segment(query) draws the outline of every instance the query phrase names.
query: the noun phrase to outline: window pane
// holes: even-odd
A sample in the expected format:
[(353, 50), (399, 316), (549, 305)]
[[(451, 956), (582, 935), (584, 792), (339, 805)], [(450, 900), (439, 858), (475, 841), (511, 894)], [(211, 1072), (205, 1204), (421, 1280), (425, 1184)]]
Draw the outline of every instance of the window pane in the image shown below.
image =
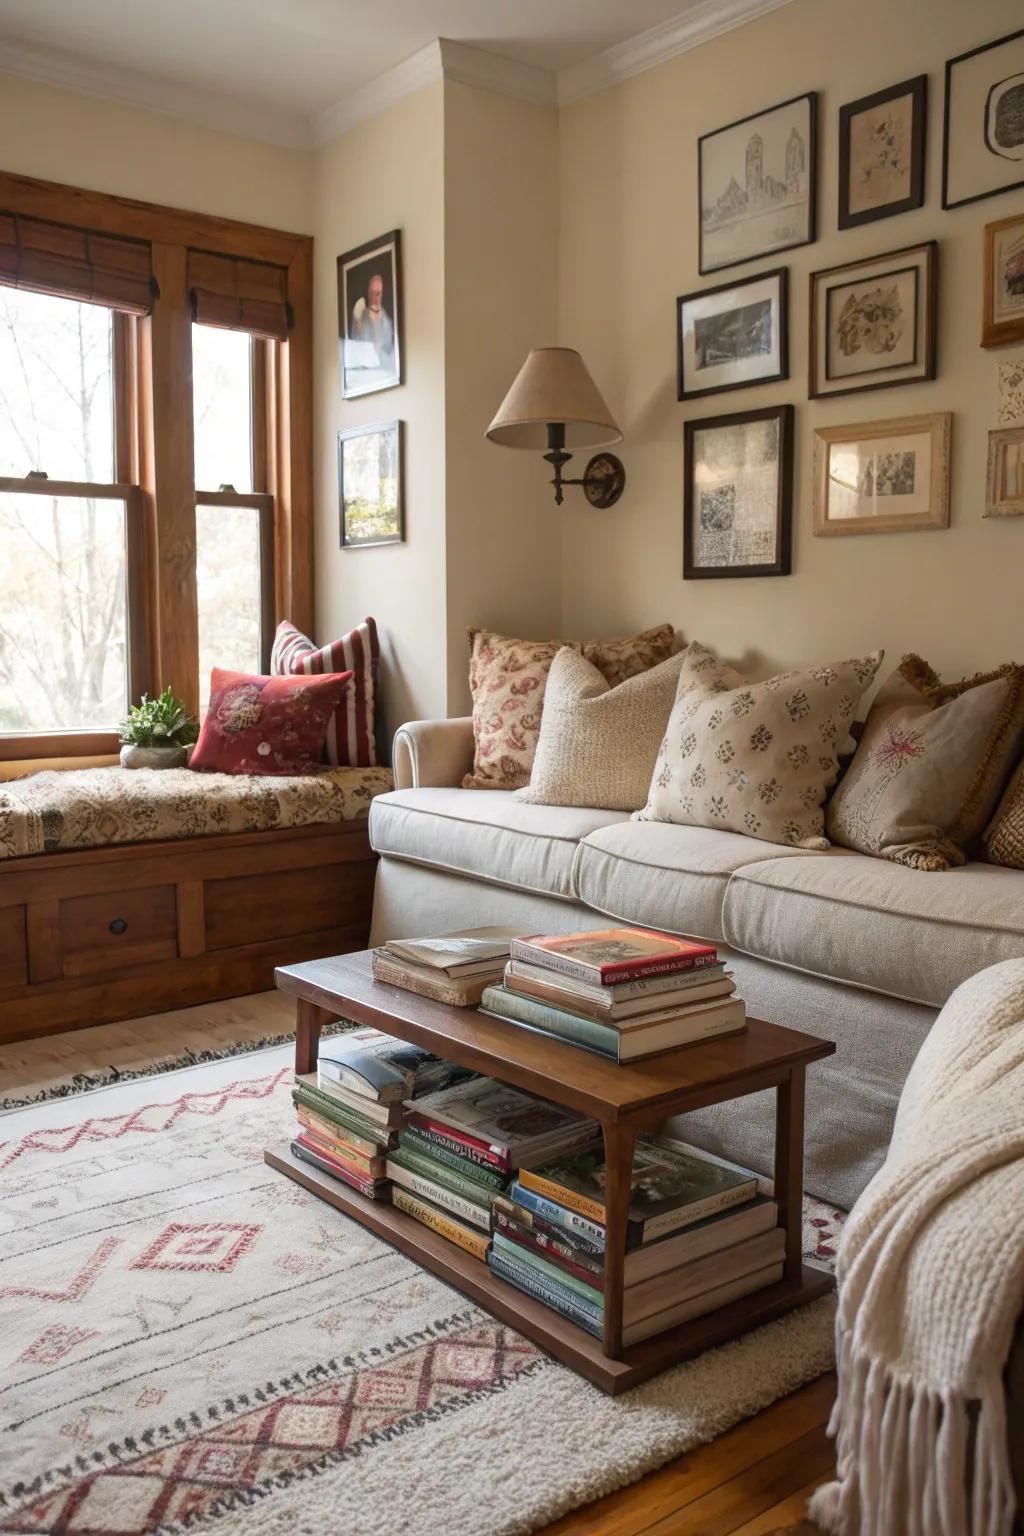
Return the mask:
[(211, 669), (215, 666), (255, 674), (262, 672), (260, 624), (261, 608), (260, 523), (257, 509), (246, 507), (210, 507), (199, 505), (196, 510), (197, 534), (197, 578), (200, 668), (200, 699), (204, 709), (208, 701)]
[(0, 286), (0, 475), (24, 477), (31, 471), (43, 471), (52, 479), (112, 483), (114, 475), (112, 356), (111, 352), (112, 312), (107, 308)]
[(227, 483), (239, 492), (252, 491), (251, 338), (246, 334), (207, 326), (193, 325), (193, 389), (195, 456), (195, 484), (198, 489), (214, 492)]
[(126, 506), (120, 501), (60, 498), (31, 494), (1, 494), (0, 509), (0, 733), (114, 728), (127, 709), (127, 617), (125, 575)]

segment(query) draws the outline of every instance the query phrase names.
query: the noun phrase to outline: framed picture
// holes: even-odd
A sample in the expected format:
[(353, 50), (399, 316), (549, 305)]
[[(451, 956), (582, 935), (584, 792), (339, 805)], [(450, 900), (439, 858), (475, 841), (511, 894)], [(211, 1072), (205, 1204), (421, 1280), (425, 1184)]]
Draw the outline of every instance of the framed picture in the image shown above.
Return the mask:
[(401, 231), (395, 230), (337, 258), (338, 290), (339, 346), (342, 397), (348, 399), (393, 387), (402, 383), (401, 344), (402, 301), (401, 282)]
[(1024, 516), (1024, 425), (989, 433), (985, 517)]
[(900, 385), (936, 377), (937, 242), (929, 242), (810, 274), (810, 348), (809, 393), (812, 398)]
[(919, 76), (841, 107), (839, 115), (839, 193), (838, 228), (846, 229), (921, 207), (924, 202), (924, 187), (927, 75)]
[[(984, 232), (984, 285), (982, 347), (993, 348), (1024, 340), (1024, 213), (987, 225)], [(1022, 96), (1021, 132), (1024, 136), (1024, 96)]]
[(700, 235), (699, 270), (703, 275), (814, 241), (816, 234), (816, 132), (817, 94), (810, 92), (698, 138), (698, 172)]
[(680, 400), (788, 378), (787, 311), (787, 268), (780, 269), (677, 298), (677, 358), (678, 396)]
[(816, 429), (814, 451), (813, 507), (815, 536), (943, 528), (949, 525), (949, 502), (951, 413), (932, 414)]
[(1024, 29), (946, 61), (945, 79), (942, 208), (949, 209), (1024, 185)]
[(340, 522), (340, 543), (343, 548), (356, 548), (403, 541), (404, 537), (402, 466), (402, 422), (392, 421), (338, 432), (338, 453)]
[(782, 406), (689, 421), (684, 424), (684, 578), (789, 575), (791, 567), (792, 472), (794, 407)]
[(1024, 422), (1024, 355), (1019, 357), (998, 363), (998, 400), (997, 419), (1000, 426), (1009, 426)]

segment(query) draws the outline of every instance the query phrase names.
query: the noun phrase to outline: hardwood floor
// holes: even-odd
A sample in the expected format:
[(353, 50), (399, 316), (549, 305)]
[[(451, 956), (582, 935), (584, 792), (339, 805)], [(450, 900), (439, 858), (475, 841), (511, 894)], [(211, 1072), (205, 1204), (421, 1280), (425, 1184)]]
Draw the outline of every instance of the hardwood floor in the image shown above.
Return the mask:
[[(817, 1536), (817, 1528), (805, 1518), (806, 1501), (813, 1489), (833, 1474), (833, 1453), (825, 1429), (835, 1391), (834, 1376), (826, 1376), (791, 1395), (707, 1445), (686, 1454), (625, 1489), (585, 1506), (545, 1529), (541, 1536)], [(294, 1004), (280, 993), (269, 992), (0, 1047), (0, 1098), (29, 1096), (74, 1075), (112, 1066), (123, 1072), (174, 1058), (186, 1051), (221, 1047), (290, 1031), (294, 1024)]]

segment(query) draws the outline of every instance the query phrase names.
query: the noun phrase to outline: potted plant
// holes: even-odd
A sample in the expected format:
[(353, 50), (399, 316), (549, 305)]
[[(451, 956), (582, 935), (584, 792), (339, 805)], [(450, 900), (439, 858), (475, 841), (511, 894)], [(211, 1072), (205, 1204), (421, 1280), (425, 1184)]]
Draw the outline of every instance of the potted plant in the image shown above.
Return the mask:
[(183, 703), (168, 687), (154, 700), (144, 694), (140, 703), (132, 707), (120, 728), (120, 762), (122, 767), (130, 769), (147, 768), (160, 769), (184, 766), (187, 761), (188, 749), (198, 738), (199, 730), (197, 722), (189, 716)]

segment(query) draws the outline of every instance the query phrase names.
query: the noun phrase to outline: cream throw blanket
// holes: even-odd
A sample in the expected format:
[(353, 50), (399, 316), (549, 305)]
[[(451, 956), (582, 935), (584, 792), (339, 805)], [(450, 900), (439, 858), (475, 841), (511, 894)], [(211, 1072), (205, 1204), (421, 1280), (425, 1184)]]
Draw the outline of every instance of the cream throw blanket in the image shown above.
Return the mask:
[(902, 1095), (888, 1159), (856, 1204), (842, 1236), (838, 1261), (839, 1301), (837, 1332), (839, 1392), (830, 1430), (837, 1435), (838, 1479), (814, 1495), (810, 1512), (825, 1529), (843, 1536), (1009, 1536), (1016, 1504), (1010, 1474), (1002, 1374), (1024, 1297), (1024, 959), (992, 966), (961, 985), (948, 1001), (915, 1061)]

